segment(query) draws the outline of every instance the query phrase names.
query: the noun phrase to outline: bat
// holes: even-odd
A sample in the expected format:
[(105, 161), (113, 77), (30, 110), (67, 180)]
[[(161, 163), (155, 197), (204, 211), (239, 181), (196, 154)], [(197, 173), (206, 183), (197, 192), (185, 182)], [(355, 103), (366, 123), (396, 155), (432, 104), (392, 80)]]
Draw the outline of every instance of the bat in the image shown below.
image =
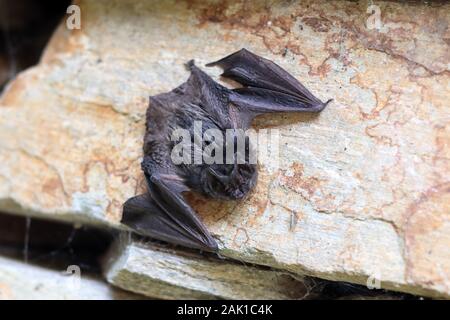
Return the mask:
[(176, 143), (170, 138), (174, 130), (182, 128), (194, 134), (192, 128), (195, 121), (202, 121), (202, 133), (209, 129), (216, 129), (224, 132), (228, 129), (248, 129), (254, 117), (261, 114), (276, 112), (321, 112), (332, 99), (324, 103), (317, 98), (296, 79), (278, 65), (245, 49), (241, 50), (206, 66), (217, 66), (223, 69), (222, 76), (238, 82), (243, 87), (232, 89), (226, 88), (215, 81), (191, 61), (186, 64), (191, 73), (187, 81), (171, 91), (150, 97), (146, 117), (146, 129), (143, 148), (144, 156), (141, 164), (149, 192), (131, 198), (124, 203), (122, 222), (138, 234), (173, 244), (210, 252), (218, 252), (218, 244), (185, 199), (183, 193), (189, 191), (199, 192), (207, 197), (232, 200), (244, 198), (255, 185), (257, 177), (256, 165), (249, 162), (246, 156), (243, 163), (189, 163), (175, 164), (170, 155)]

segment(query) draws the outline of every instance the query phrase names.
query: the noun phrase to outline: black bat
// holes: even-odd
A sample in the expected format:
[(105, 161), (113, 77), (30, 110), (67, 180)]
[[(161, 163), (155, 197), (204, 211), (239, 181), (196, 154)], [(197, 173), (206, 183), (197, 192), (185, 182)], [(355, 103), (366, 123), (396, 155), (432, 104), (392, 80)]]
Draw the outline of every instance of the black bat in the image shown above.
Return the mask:
[(175, 129), (182, 128), (192, 132), (193, 121), (202, 121), (202, 130), (217, 129), (223, 132), (228, 129), (246, 129), (250, 127), (252, 119), (257, 115), (272, 112), (321, 112), (330, 100), (324, 103), (307, 90), (300, 82), (275, 63), (243, 49), (206, 66), (220, 66), (224, 71), (222, 76), (236, 81), (243, 86), (232, 90), (217, 83), (191, 61), (187, 65), (191, 73), (187, 81), (170, 92), (151, 96), (146, 118), (146, 130), (143, 149), (144, 158), (141, 164), (148, 187), (148, 193), (131, 198), (124, 204), (122, 222), (139, 234), (178, 245), (213, 252), (218, 250), (217, 243), (183, 197), (183, 192), (192, 190), (213, 198), (230, 199), (241, 199), (255, 186), (257, 176), (256, 165), (249, 162), (247, 156), (244, 163), (218, 164), (174, 164), (170, 156), (175, 143), (170, 137)]

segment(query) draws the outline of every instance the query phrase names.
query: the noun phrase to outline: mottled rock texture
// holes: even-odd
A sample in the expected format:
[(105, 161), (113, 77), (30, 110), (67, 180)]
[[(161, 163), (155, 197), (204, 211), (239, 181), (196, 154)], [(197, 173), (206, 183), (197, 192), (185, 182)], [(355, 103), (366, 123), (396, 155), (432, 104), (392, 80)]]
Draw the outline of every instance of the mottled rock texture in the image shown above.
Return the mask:
[(301, 299), (307, 297), (309, 293), (309, 285), (301, 281), (300, 276), (297, 280), (287, 274), (272, 270), (267, 270), (237, 262), (229, 262), (215, 258), (207, 258), (198, 254), (175, 251), (153, 245), (136, 242), (126, 243), (117, 242), (109, 254), (105, 274), (107, 279), (110, 283), (126, 290), (152, 297), (166, 299)]
[[(0, 209), (58, 219), (119, 226), (122, 202), (145, 189), (139, 166), (148, 96), (172, 89), (188, 77), (183, 64), (194, 57), (199, 66), (245, 47), (278, 63), (299, 79), (321, 99), (335, 99), (317, 118), (304, 114), (263, 116), (254, 122), (256, 128), (268, 127), (280, 130), (280, 169), (260, 163), (258, 185), (249, 198), (241, 202), (209, 201), (193, 194), (189, 199), (220, 244), (222, 255), (299, 274), (306, 273), (329, 279), (363, 283), (380, 280), (381, 287), (439, 297), (450, 297), (450, 110), (449, 106), (450, 66), (450, 5), (406, 4), (376, 1), (381, 13), (381, 29), (367, 29), (367, 3), (342, 1), (224, 1), (154, 2), (117, 1), (81, 1), (82, 29), (70, 31), (62, 24), (50, 42), (39, 66), (20, 74), (7, 88), (0, 101)], [(208, 72), (218, 78), (219, 70), (212, 68)]]

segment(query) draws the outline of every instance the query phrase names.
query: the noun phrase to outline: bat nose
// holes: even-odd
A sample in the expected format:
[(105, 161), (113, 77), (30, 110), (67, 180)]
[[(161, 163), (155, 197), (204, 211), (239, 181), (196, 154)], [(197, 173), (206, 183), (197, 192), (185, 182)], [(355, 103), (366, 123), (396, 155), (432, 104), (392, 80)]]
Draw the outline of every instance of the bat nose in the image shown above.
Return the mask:
[(245, 192), (244, 194), (241, 190), (237, 189), (233, 192), (233, 197), (236, 199), (240, 199), (244, 198), (245, 194)]

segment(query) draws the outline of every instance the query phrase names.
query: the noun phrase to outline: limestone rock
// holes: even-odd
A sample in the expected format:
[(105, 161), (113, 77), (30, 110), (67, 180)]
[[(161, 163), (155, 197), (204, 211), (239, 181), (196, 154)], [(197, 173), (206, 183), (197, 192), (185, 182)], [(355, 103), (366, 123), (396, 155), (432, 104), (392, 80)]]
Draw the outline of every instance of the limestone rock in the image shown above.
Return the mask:
[(243, 263), (225, 261), (217, 258), (206, 258), (196, 253), (178, 252), (152, 244), (135, 242), (127, 243), (118, 241), (109, 254), (108, 261), (105, 273), (108, 281), (112, 284), (126, 290), (152, 297), (167, 299), (301, 299), (308, 295), (308, 285), (301, 281), (279, 271), (265, 270)]
[[(377, 1), (381, 14), (379, 29), (374, 29), (365, 3), (334, 1), (272, 1), (269, 6), (263, 2), (155, 1), (81, 1), (82, 30), (67, 30), (63, 21), (47, 48), (40, 65), (20, 74), (4, 91), (0, 103), (0, 209), (18, 213), (119, 227), (122, 202), (145, 188), (139, 167), (148, 95), (167, 91), (183, 82), (188, 76), (183, 64), (194, 57), (199, 66), (245, 47), (278, 63), (299, 79), (321, 99), (334, 98), (334, 102), (316, 118), (304, 114), (263, 116), (255, 121), (255, 128), (280, 129), (280, 162), (278, 168), (260, 162), (258, 187), (248, 199), (240, 203), (211, 201), (192, 195), (189, 199), (220, 244), (222, 255), (299, 274), (306, 273), (324, 278), (365, 284), (374, 282), (385, 288), (433, 296), (450, 297), (450, 172), (449, 41), (450, 5), (409, 4)], [(217, 79), (220, 71), (214, 68), (208, 71)]]
[(143, 299), (143, 297), (114, 288), (113, 288), (101, 280), (91, 276), (85, 276), (81, 272), (79, 278), (74, 269), (68, 269), (68, 272), (51, 270), (37, 266), (18, 261), (14, 259), (0, 257), (0, 300), (93, 300), (136, 299)]

